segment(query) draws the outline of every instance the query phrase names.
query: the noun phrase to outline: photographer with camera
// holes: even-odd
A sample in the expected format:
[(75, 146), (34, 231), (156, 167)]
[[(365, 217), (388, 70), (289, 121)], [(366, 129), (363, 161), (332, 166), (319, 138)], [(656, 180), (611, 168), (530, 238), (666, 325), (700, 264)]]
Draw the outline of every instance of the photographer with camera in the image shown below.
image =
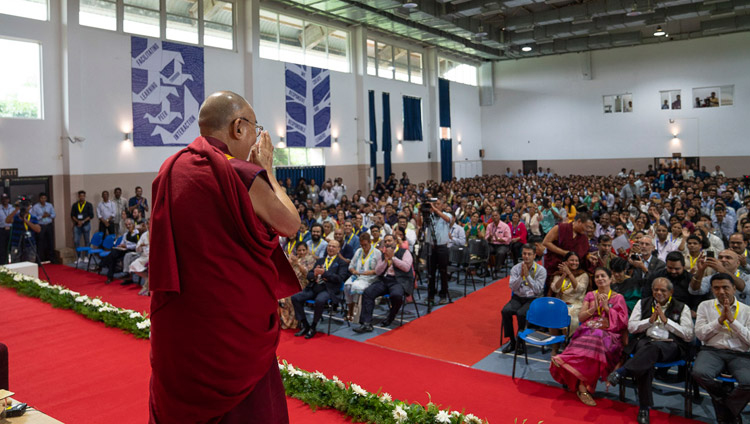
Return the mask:
[(6, 223), (6, 219), (14, 213), (14, 208), (10, 204), (9, 196), (4, 192), (0, 198), (1, 201), (0, 206), (0, 265), (4, 265), (8, 263), (8, 250), (10, 238), (11, 227), (11, 223)]
[(448, 244), (452, 215), (443, 211), (442, 199), (434, 198), (422, 203), (419, 214), (416, 218), (418, 227), (423, 228), (424, 243), (431, 246), (427, 249), (428, 255), (427, 259), (428, 269), (428, 304), (433, 305), (436, 288), (436, 271), (440, 270), (441, 283), (439, 295), (440, 299), (439, 304), (448, 304), (448, 278), (447, 269), (449, 258)]
[(34, 233), (39, 233), (41, 228), (36, 217), (30, 214), (31, 204), (27, 199), (16, 202), (14, 212), (6, 218), (6, 223), (12, 223), (10, 239), (11, 262), (29, 261), (33, 262), (37, 262), (37, 253)]

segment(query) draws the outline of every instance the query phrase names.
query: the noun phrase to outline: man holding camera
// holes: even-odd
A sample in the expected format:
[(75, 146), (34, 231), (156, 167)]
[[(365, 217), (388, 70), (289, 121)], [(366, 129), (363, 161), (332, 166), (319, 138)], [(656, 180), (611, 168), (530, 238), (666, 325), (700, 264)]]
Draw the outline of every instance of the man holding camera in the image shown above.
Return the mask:
[(6, 222), (7, 218), (14, 213), (14, 208), (10, 204), (9, 196), (4, 192), (0, 198), (1, 201), (0, 206), (0, 265), (4, 265), (8, 263), (8, 249), (10, 237), (11, 223)]
[(40, 262), (51, 261), (54, 259), (54, 232), (53, 221), (56, 217), (54, 207), (51, 203), (47, 202), (48, 198), (47, 193), (39, 193), (39, 202), (34, 205), (31, 210), (31, 214), (39, 219), (39, 223), (41, 227), (41, 231), (37, 235), (37, 246)]
[(698, 268), (690, 284), (689, 293), (695, 295), (704, 295), (708, 293), (711, 288), (711, 276), (704, 277), (705, 271), (708, 266), (713, 269), (718, 273), (728, 274), (732, 280), (732, 284), (736, 292), (736, 298), (741, 302), (747, 305), (750, 304), (750, 275), (742, 273), (739, 269), (740, 262), (739, 255), (729, 248), (719, 253), (718, 258), (708, 257), (707, 258), (701, 257), (698, 261)]
[(16, 203), (15, 211), (11, 215), (6, 218), (6, 223), (12, 223), (10, 240), (11, 254), (11, 258), (12, 262), (28, 261), (37, 262), (37, 257), (35, 237), (32, 232), (37, 233), (41, 232), (41, 227), (38, 222), (37, 218), (30, 213), (31, 205), (27, 199)]
[(425, 228), (425, 243), (431, 245), (431, 249), (428, 249), (428, 305), (434, 304), (434, 298), (436, 290), (436, 273), (439, 268), (440, 271), (441, 283), (439, 294), (440, 298), (439, 304), (448, 304), (448, 279), (447, 268), (449, 260), (448, 244), (450, 231), (451, 215), (443, 211), (443, 204), (440, 199), (436, 198), (422, 204), (421, 213), (416, 217), (418, 226)]

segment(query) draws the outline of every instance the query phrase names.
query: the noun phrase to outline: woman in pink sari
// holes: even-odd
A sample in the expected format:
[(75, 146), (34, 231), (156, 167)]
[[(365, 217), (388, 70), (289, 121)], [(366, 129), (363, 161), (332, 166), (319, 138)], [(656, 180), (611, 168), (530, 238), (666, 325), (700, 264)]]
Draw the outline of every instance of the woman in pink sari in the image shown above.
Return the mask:
[(594, 278), (598, 290), (587, 293), (578, 317), (580, 324), (579, 328), (572, 336), (569, 344), (561, 354), (552, 357), (550, 372), (555, 380), (571, 389), (575, 388), (579, 399), (588, 406), (597, 405), (591, 394), (594, 390), (599, 379), (606, 380), (607, 375), (614, 369), (620, 361), (623, 348), (623, 338), (628, 336), (623, 333), (627, 330), (628, 310), (623, 296), (610, 290), (612, 271), (602, 267), (595, 269)]

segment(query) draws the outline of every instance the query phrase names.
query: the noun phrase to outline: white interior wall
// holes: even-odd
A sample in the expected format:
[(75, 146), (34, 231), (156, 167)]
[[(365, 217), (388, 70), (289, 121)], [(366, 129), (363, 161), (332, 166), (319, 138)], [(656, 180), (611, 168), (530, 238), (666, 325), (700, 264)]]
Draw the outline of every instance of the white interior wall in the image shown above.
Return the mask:
[[(451, 108), (451, 119), (453, 146), (453, 162), (480, 160), (479, 151), (482, 147), (482, 133), (481, 116), (482, 112), (479, 102), (479, 88), (459, 83), (451, 82), (450, 86)], [(457, 143), (461, 140), (461, 144)]]
[[(482, 140), (489, 160), (632, 158), (666, 156), (678, 151), (685, 156), (725, 156), (750, 155), (746, 136), (750, 130), (747, 111), (750, 100), (750, 32), (722, 36), (592, 52), (593, 81), (582, 80), (578, 53), (512, 61), (502, 61), (495, 64), (495, 102), (493, 106), (482, 108)], [(703, 109), (692, 109), (692, 88), (735, 84), (735, 106)], [(633, 93), (633, 113), (603, 114), (602, 95), (627, 92)], [(682, 89), (682, 110), (661, 110), (659, 90)], [(673, 145), (672, 132), (677, 132), (680, 141)]]

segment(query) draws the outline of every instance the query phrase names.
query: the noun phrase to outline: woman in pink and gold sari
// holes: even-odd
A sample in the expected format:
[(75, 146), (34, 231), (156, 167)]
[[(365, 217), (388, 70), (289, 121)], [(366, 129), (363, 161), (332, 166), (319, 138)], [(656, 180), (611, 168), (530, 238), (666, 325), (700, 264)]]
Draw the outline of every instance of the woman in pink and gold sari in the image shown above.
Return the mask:
[(550, 372), (555, 380), (571, 389), (575, 389), (580, 400), (587, 405), (595, 407), (596, 403), (591, 394), (594, 390), (599, 379), (606, 380), (607, 375), (614, 369), (620, 361), (623, 348), (623, 338), (627, 337), (628, 311), (623, 295), (613, 292), (610, 287), (612, 275), (610, 270), (602, 267), (595, 269), (594, 278), (597, 290), (587, 293), (578, 317), (580, 324), (579, 328), (572, 336), (569, 344), (561, 354), (552, 357)]

